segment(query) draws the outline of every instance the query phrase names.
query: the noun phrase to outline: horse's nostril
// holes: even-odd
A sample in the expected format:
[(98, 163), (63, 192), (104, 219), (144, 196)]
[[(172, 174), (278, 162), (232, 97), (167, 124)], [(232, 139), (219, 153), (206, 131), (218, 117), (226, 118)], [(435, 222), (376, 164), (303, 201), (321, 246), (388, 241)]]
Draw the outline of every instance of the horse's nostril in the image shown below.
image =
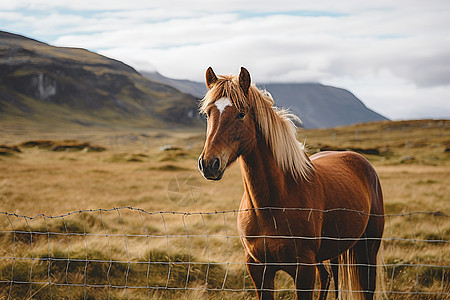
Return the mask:
[(218, 171), (220, 167), (220, 160), (217, 158), (215, 158), (212, 166), (212, 170), (214, 171)]
[(198, 167), (201, 172), (203, 172), (203, 162), (201, 157), (199, 157), (198, 163)]

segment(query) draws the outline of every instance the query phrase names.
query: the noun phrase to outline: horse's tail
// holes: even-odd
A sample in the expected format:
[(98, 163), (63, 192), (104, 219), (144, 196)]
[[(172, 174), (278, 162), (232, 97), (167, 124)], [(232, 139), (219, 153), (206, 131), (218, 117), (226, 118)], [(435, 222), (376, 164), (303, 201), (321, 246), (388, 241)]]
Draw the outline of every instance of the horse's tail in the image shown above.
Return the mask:
[[(349, 299), (354, 300), (364, 299), (364, 295), (359, 280), (358, 266), (353, 247), (339, 256), (339, 299), (345, 300)], [(386, 299), (386, 294), (378, 291), (385, 291), (385, 283), (384, 278), (385, 274), (383, 252), (383, 247), (382, 244), (377, 254), (376, 271), (376, 283), (377, 291), (374, 296), (375, 299)]]
[(339, 260), (339, 299), (364, 299), (364, 295), (361, 291), (361, 288), (359, 280), (357, 264), (353, 247), (340, 255)]

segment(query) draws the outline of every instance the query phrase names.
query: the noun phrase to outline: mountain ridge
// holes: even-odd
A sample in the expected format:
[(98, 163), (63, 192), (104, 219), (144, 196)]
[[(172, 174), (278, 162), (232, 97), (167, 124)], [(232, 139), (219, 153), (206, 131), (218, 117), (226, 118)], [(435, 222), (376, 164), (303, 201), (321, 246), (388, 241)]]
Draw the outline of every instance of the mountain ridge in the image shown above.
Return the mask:
[[(325, 85), (318, 83), (255, 83), (259, 88), (266, 90), (273, 96), (276, 106), (287, 108), (300, 117), (305, 128), (326, 128), (367, 122), (387, 120), (389, 119), (367, 107), (364, 103), (348, 90), (342, 88)], [(141, 72), (143, 75), (151, 80), (171, 85), (183, 92), (189, 93), (198, 98), (202, 98), (206, 92), (206, 87), (204, 83), (186, 80), (178, 80), (165, 77), (157, 72)]]

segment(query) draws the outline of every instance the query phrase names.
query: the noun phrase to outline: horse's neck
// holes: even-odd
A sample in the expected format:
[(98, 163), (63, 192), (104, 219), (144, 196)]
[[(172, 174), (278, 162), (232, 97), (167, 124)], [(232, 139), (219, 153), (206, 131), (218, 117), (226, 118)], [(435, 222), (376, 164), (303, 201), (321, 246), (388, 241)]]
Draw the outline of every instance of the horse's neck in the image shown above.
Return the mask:
[(249, 203), (242, 203), (240, 207), (250, 208), (273, 207), (278, 205), (283, 196), (286, 192), (286, 176), (278, 165), (272, 152), (265, 141), (258, 139), (257, 146), (248, 154), (242, 156), (241, 160), (241, 168), (243, 176), (245, 190), (248, 197), (244, 197), (243, 201), (247, 201)]

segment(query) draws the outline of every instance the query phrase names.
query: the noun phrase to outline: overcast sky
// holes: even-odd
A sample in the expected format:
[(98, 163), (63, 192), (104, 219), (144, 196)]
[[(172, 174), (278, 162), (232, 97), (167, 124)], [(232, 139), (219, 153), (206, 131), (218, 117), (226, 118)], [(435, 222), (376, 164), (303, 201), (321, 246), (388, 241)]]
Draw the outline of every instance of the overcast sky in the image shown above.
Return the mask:
[(450, 118), (450, 0), (409, 1), (395, 0), (362, 1), (358, 0), (330, 1), (278, 1), (270, 0), (248, 1), (203, 1), (79, 0), (75, 1), (51, 0), (6, 0), (0, 2), (0, 29), (21, 34), (55, 45), (81, 47), (125, 62), (140, 70), (156, 70), (167, 77), (203, 81), (205, 69), (211, 65), (218, 74), (236, 74), (241, 66), (247, 67), (256, 82), (318, 82), (348, 89), (363, 101), (367, 106), (392, 119), (431, 118)]

